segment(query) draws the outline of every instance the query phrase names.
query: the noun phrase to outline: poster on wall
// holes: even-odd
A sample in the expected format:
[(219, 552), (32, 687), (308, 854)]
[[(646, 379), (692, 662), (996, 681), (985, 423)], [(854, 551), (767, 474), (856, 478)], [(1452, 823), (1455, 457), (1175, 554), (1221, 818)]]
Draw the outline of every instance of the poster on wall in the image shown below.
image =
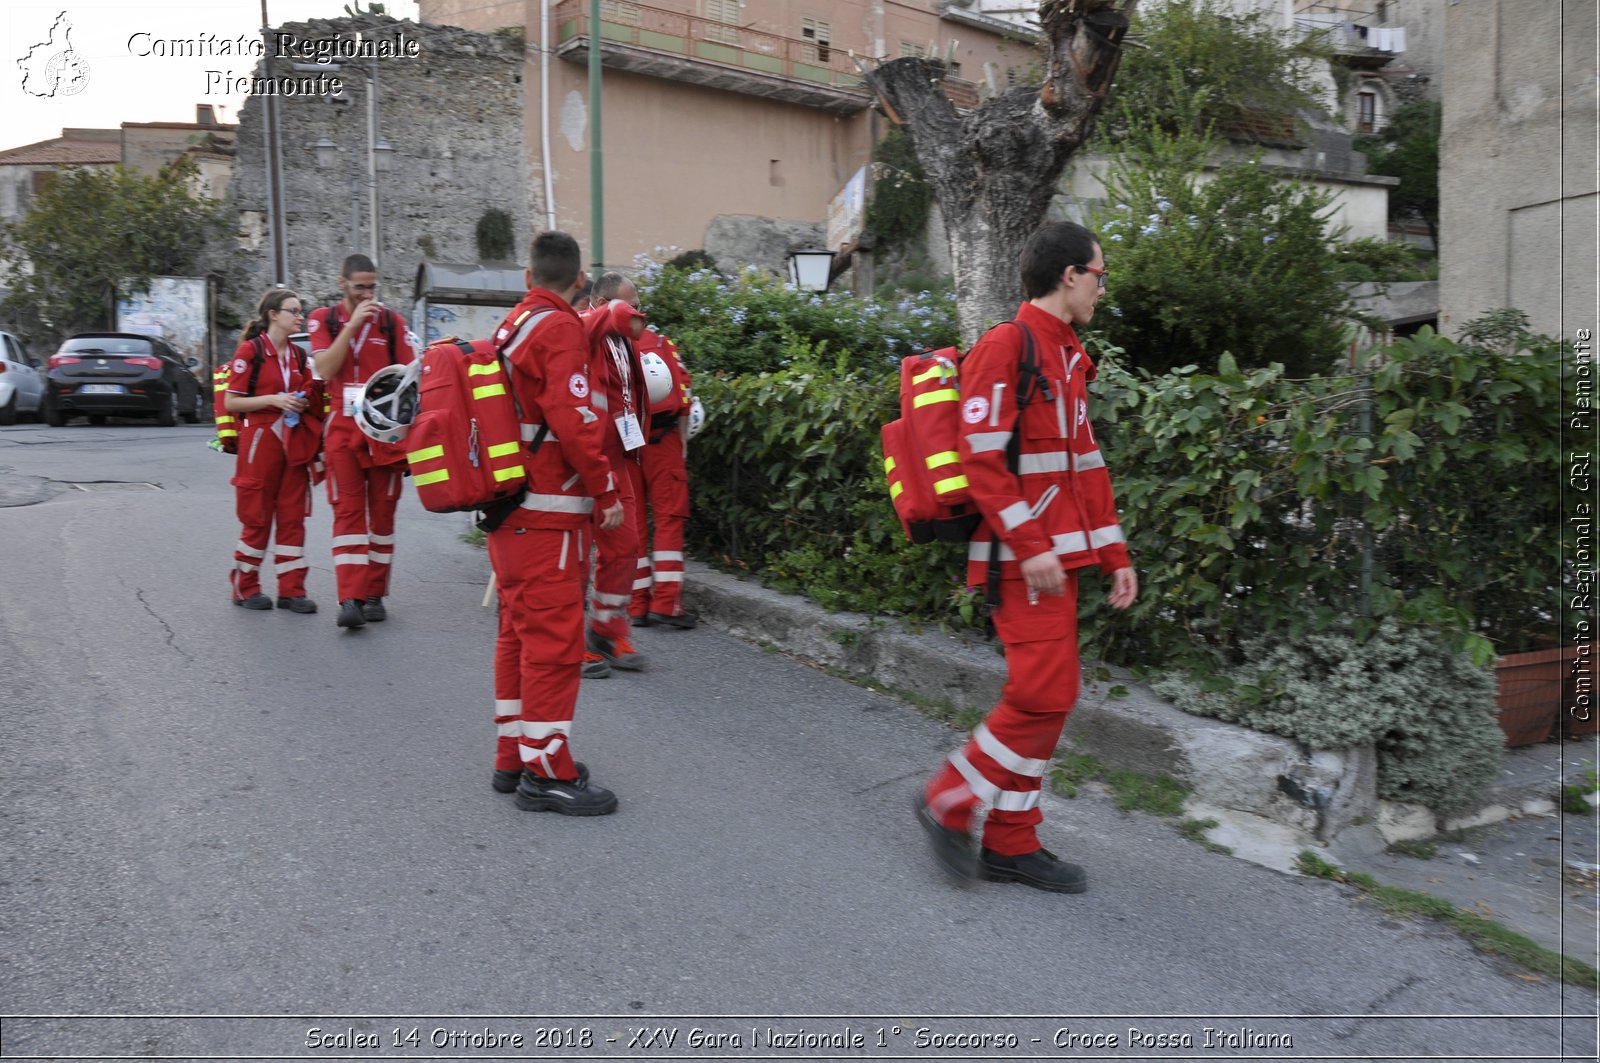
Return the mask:
[(167, 342), (184, 358), (194, 356), (203, 366), (208, 364), (207, 338), (209, 319), (207, 300), (207, 283), (204, 278), (156, 277), (151, 280), (147, 291), (122, 297), (118, 299), (116, 329), (121, 332), (159, 337)]

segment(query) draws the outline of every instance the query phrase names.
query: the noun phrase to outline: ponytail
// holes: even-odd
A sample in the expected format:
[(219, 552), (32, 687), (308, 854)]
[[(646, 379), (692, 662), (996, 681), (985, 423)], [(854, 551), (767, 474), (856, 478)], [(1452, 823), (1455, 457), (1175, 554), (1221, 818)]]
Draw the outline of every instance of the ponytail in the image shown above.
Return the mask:
[(298, 295), (288, 288), (276, 287), (267, 291), (258, 303), (256, 318), (248, 323), (241, 334), (239, 341), (241, 345), (251, 341), (268, 330), (270, 313), (280, 308), (290, 298), (299, 299)]

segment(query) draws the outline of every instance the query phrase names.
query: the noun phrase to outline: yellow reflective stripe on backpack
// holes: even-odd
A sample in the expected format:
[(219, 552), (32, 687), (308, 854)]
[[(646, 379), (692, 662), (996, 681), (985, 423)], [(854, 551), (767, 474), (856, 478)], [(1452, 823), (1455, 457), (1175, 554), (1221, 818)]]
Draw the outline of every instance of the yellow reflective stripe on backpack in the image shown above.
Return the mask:
[(897, 481), (890, 484), (890, 489), (891, 499), (897, 499), (904, 490), (904, 486)]
[(935, 482), (934, 489), (936, 494), (943, 494), (969, 487), (969, 482), (966, 476), (962, 475)]
[(896, 462), (894, 457), (890, 456), (885, 458), (884, 462), (884, 466), (886, 474), (895, 472)]
[(916, 396), (913, 401), (913, 408), (920, 408), (926, 405), (941, 402), (950, 402), (959, 401), (959, 392), (954, 389), (943, 389)]
[(938, 377), (953, 375), (953, 371), (942, 365), (935, 365), (935, 366), (913, 377), (911, 383), (917, 385)]
[(495, 481), (500, 482), (518, 477), (523, 474), (524, 470), (522, 465), (519, 463), (513, 466), (502, 468), (492, 470)]
[(493, 363), (479, 364), (472, 364), (468, 366), (468, 376), (491, 375), (498, 374), (501, 370), (498, 362)]
[(508, 443), (495, 444), (487, 447), (487, 455), (491, 458), (499, 458), (514, 454), (520, 449), (520, 442), (510, 442)]
[(472, 394), (474, 400), (481, 400), (490, 397), (506, 394), (505, 384), (497, 383), (495, 384), (487, 385), (473, 389)]
[(436, 471), (420, 474), (413, 474), (413, 480), (416, 487), (424, 486), (449, 479), (450, 475), (448, 469), (441, 469)]
[(441, 444), (431, 447), (409, 452), (405, 455), (409, 464), (416, 464), (444, 456), (444, 449)]
[(950, 451), (932, 455), (926, 458), (927, 469), (931, 470), (960, 461), (957, 451)]

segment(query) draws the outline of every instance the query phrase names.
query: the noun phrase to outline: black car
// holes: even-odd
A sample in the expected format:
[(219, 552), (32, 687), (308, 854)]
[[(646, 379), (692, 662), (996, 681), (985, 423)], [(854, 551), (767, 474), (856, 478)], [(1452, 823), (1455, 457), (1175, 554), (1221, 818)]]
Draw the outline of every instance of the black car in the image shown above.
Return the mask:
[(47, 362), (45, 416), (50, 425), (60, 427), (72, 416), (83, 415), (93, 424), (103, 424), (107, 416), (154, 416), (161, 426), (174, 426), (180, 417), (192, 424), (205, 417), (211, 408), (205, 391), (177, 353), (158, 337), (119, 333), (85, 333), (68, 338)]

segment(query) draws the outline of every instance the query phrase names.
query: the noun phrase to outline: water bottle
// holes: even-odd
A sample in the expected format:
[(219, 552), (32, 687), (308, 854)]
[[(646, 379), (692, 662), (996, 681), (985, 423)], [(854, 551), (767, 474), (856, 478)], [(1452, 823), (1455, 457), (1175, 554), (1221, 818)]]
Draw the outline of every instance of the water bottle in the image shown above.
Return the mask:
[[(292, 428), (297, 427), (300, 421), (300, 412), (292, 410), (286, 410), (283, 415), (283, 420), (286, 427)], [(292, 394), (299, 399), (303, 399), (307, 396), (305, 391), (297, 391)]]

